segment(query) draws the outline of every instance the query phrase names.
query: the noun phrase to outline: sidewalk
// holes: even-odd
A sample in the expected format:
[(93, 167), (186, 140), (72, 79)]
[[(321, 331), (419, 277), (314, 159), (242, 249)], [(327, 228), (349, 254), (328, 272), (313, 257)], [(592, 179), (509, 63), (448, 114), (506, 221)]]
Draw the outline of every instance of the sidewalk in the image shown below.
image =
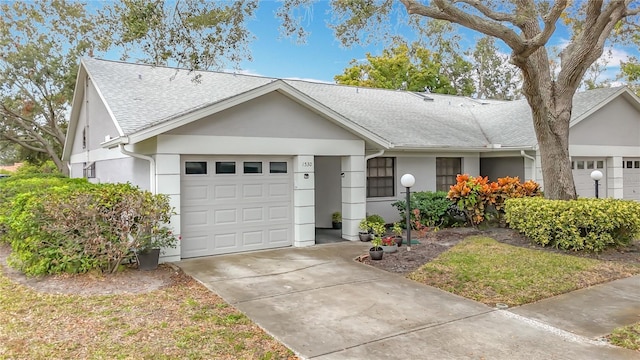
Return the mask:
[[(180, 261), (177, 265), (248, 316), (256, 323), (303, 358), (310, 359), (613, 359), (639, 359), (640, 353), (614, 347), (594, 339), (603, 335), (599, 329), (596, 336), (581, 330), (580, 312), (583, 319), (597, 313), (594, 323), (599, 323), (601, 319), (633, 320), (633, 314), (640, 315), (640, 278), (636, 277), (596, 287), (591, 291), (583, 291), (510, 310), (497, 310), (476, 302), (356, 262), (352, 259), (366, 252), (368, 245), (356, 241), (303, 248), (294, 248), (202, 258)], [(608, 304), (621, 304), (607, 307), (594, 300), (597, 294)], [(612, 321), (603, 322), (603, 329), (618, 326)], [(613, 315), (625, 310), (630, 317)], [(586, 307), (594, 306), (598, 311)]]

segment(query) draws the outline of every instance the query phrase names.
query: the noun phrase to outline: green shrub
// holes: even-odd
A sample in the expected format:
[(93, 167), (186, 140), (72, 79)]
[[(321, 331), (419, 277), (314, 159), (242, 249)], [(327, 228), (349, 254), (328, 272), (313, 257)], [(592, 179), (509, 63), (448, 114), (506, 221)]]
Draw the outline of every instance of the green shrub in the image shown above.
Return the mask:
[[(455, 206), (452, 201), (447, 198), (447, 192), (440, 191), (436, 192), (424, 191), (426, 192), (414, 192), (411, 194), (410, 207), (413, 210), (418, 209), (420, 215), (421, 223), (429, 227), (450, 226), (456, 223), (455, 212)], [(406, 200), (400, 200), (390, 204), (398, 209), (401, 219), (406, 219)], [(417, 220), (412, 210), (412, 223)]]
[(55, 164), (52, 160), (48, 160), (39, 164), (35, 164), (28, 162), (19, 167), (15, 172), (16, 175), (39, 174), (58, 174), (62, 175), (59, 170)]
[(176, 247), (176, 239), (164, 224), (168, 223), (172, 212), (167, 195), (153, 195), (129, 184), (90, 184), (85, 182), (76, 184), (71, 183), (38, 192), (32, 191), (16, 196), (13, 209), (9, 218), (7, 237), (11, 242), (13, 252), (9, 260), (11, 265), (20, 269), (28, 275), (54, 274), (63, 272), (80, 273), (95, 269), (111, 272), (115, 272), (122, 261), (136, 250), (140, 251), (154, 247)]
[(373, 224), (380, 224), (384, 225), (385, 224), (385, 220), (381, 216), (376, 214), (373, 214), (366, 217), (367, 221), (370, 225)]
[(537, 198), (526, 198), (510, 199), (505, 202), (505, 218), (510, 227), (522, 233), (535, 242), (543, 246), (553, 246), (560, 249), (575, 250), (601, 251), (607, 247), (623, 246), (629, 244), (640, 235), (640, 202), (612, 199), (581, 199), (569, 201), (557, 200), (549, 200)]
[(0, 183), (0, 242), (10, 242), (4, 235), (7, 231), (9, 216), (14, 206), (13, 201), (17, 195), (35, 192), (39, 194), (43, 194), (49, 189), (61, 186), (81, 186), (89, 184), (86, 179), (71, 179), (61, 174), (26, 174), (22, 175), (16, 175), (3, 179)]

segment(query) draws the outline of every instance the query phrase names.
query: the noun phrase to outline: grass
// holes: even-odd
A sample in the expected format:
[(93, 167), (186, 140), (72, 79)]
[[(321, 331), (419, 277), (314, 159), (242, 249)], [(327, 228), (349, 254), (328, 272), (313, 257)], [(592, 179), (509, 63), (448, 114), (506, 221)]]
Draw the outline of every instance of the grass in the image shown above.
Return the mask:
[(640, 351), (640, 322), (634, 324), (619, 328), (615, 329), (609, 337), (610, 342), (615, 345), (633, 350)]
[(614, 263), (517, 247), (500, 243), (490, 238), (475, 236), (466, 239), (438, 257), (410, 274), (409, 278), (492, 306), (499, 302), (512, 306), (520, 305), (592, 285), (640, 273), (640, 267), (636, 265)]
[(292, 352), (269, 336), (243, 315), (201, 285), (185, 276), (171, 286), (145, 294), (98, 296), (56, 295), (39, 293), (11, 281), (0, 270), (0, 359), (218, 359), (296, 359)]

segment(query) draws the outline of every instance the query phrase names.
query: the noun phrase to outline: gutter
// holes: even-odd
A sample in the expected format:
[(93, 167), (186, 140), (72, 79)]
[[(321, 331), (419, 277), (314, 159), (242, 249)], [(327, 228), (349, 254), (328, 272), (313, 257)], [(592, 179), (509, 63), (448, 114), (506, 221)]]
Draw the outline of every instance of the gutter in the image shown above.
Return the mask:
[(150, 165), (150, 190), (152, 194), (156, 195), (156, 183), (155, 179), (156, 165), (155, 159), (153, 157), (140, 154), (129, 151), (125, 149), (125, 143), (119, 143), (120, 152), (126, 155), (136, 158), (144, 160), (149, 161)]
[(376, 153), (365, 156), (365, 161), (369, 161), (367, 160), (378, 157), (384, 154), (385, 150), (383, 149)]
[(532, 169), (532, 180), (535, 181), (536, 181), (536, 160), (533, 156), (526, 154), (524, 150), (521, 150), (520, 153), (522, 157), (532, 160), (533, 164)]

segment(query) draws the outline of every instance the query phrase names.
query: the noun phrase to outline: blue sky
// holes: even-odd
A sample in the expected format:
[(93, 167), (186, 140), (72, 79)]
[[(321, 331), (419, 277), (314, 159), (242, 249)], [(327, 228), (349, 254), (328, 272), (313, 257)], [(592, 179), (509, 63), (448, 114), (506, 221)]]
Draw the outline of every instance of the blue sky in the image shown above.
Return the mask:
[[(249, 22), (248, 27), (257, 38), (250, 44), (253, 61), (245, 61), (240, 64), (241, 71), (252, 74), (280, 78), (292, 78), (334, 82), (333, 77), (342, 73), (352, 59), (364, 59), (367, 52), (376, 55), (380, 54), (385, 44), (375, 44), (365, 47), (356, 44), (350, 49), (343, 48), (332, 32), (327, 26), (327, 22), (331, 20), (331, 15), (326, 13), (330, 10), (329, 1), (320, 1), (313, 6), (312, 11), (305, 14), (303, 23), (310, 33), (305, 44), (296, 44), (293, 40), (281, 37), (278, 30), (279, 22), (275, 15), (276, 10), (280, 4), (272, 0), (261, 2), (255, 18)], [(618, 71), (619, 61), (625, 58), (630, 52), (638, 54), (636, 49), (617, 46), (613, 51), (606, 77), (613, 78)], [(460, 44), (463, 49), (473, 45), (481, 35), (471, 31), (463, 30), (462, 33), (465, 44)], [(560, 27), (549, 43), (560, 46), (568, 41), (568, 33)], [(405, 27), (400, 29), (401, 35), (410, 38), (416, 35), (411, 30)], [(510, 52), (505, 48), (505, 53)]]

